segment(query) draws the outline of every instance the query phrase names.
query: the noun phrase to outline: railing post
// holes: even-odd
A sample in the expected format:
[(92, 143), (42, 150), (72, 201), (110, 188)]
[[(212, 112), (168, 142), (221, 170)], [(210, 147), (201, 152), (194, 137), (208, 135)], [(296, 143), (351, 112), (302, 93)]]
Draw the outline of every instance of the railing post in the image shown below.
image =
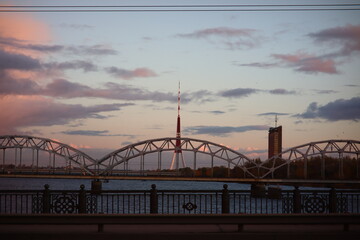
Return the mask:
[(230, 207), (229, 194), (228, 185), (226, 184), (223, 185), (222, 196), (222, 214), (226, 214), (229, 213), (229, 205)]
[(293, 192), (293, 212), (296, 213), (301, 213), (301, 196), (300, 191), (298, 186), (295, 186), (295, 188)]
[(150, 196), (150, 213), (153, 214), (157, 214), (158, 212), (158, 199), (156, 185), (154, 184), (151, 185)]
[(335, 188), (331, 188), (331, 190), (329, 192), (329, 213), (336, 213), (337, 211), (337, 197)]
[(85, 187), (82, 183), (80, 186), (80, 189), (78, 197), (78, 213), (86, 213), (86, 194)]
[(43, 211), (41, 212), (46, 213), (50, 213), (51, 203), (51, 199), (49, 185), (47, 184), (45, 184), (44, 187), (42, 203), (43, 203)]

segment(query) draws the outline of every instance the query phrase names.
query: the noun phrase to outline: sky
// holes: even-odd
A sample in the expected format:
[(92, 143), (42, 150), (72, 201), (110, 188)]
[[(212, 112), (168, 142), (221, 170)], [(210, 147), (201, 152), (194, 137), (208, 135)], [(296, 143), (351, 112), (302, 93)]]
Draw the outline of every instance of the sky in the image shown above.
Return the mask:
[[(332, 139), (360, 140), (360, 11), (233, 11), (203, 12), (184, 12), (36, 12), (0, 13), (0, 135), (18, 134), (49, 138), (73, 146), (97, 158), (129, 144), (145, 140), (166, 137), (175, 137), (176, 130), (178, 85), (181, 84), (181, 123), (182, 137), (200, 139), (227, 146), (251, 158), (267, 159), (268, 129), (275, 126), (275, 114), (278, 118), (278, 125), (283, 125), (283, 149), (317, 141)], [(172, 1), (71, 1), (63, 0), (60, 5), (172, 5)], [(197, 0), (181, 2), (185, 4), (266, 4), (269, 1), (235, 1)], [(56, 1), (19, 0), (15, 1), (0, 1), (1, 5), (57, 5)], [(278, 1), (271, 4), (325, 4), (344, 3), (343, 1)], [(359, 3), (350, 0), (346, 3)]]

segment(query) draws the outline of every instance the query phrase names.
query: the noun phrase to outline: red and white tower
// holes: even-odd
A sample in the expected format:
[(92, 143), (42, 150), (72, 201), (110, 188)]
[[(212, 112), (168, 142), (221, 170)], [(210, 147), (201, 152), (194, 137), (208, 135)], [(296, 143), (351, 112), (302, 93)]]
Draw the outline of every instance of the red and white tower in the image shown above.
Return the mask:
[(179, 163), (181, 157), (181, 159), (183, 168), (184, 167), (186, 167), (181, 148), (181, 142), (180, 140), (181, 136), (180, 117), (180, 83), (179, 81), (178, 98), (178, 114), (177, 119), (176, 138), (175, 150), (174, 152), (170, 168), (172, 170), (178, 170), (179, 168)]

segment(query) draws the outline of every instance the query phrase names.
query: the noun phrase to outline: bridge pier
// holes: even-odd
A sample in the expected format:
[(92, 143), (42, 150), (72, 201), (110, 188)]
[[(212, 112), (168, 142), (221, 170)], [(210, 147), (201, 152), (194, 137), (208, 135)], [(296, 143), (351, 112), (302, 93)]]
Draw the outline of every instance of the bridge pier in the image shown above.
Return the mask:
[(251, 184), (251, 197), (256, 198), (265, 198), (266, 196), (266, 191), (265, 184), (257, 183), (253, 184)]
[(102, 182), (98, 179), (94, 179), (93, 181), (92, 179), (91, 186), (91, 192), (94, 194), (100, 194), (102, 190)]

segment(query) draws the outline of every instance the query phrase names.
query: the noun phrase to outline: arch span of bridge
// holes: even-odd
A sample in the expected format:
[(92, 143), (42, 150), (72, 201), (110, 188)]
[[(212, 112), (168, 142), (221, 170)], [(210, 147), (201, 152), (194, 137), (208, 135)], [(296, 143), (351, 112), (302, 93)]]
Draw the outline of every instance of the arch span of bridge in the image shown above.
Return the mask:
[[(102, 175), (111, 175), (112, 170), (119, 165), (123, 165), (123, 169), (126, 173), (129, 169), (128, 166), (129, 160), (140, 157), (140, 171), (144, 171), (145, 162), (144, 155), (156, 153), (158, 154), (158, 170), (162, 170), (162, 152), (173, 152), (180, 149), (184, 152), (193, 152), (193, 169), (197, 169), (197, 153), (205, 154), (210, 156), (210, 163), (212, 168), (214, 165), (214, 160), (217, 159), (224, 161), (228, 168), (237, 166), (240, 167), (247, 176), (256, 177), (251, 170), (258, 168), (258, 164), (244, 155), (225, 146), (207, 141), (189, 138), (161, 138), (157, 139), (152, 139), (129, 145), (119, 149), (103, 157), (99, 162), (100, 169), (104, 169), (99, 173)], [(176, 140), (180, 140), (180, 147), (176, 147)]]
[(344, 175), (343, 157), (351, 155), (355, 156), (356, 162), (356, 177), (360, 178), (360, 161), (359, 157), (360, 153), (360, 141), (352, 140), (325, 140), (323, 141), (313, 142), (301, 145), (288, 149), (277, 155), (263, 162), (259, 166), (259, 172), (263, 172), (258, 178), (265, 178), (270, 176), (273, 178), (276, 171), (285, 167), (286, 169), (286, 178), (291, 178), (290, 168), (292, 163), (303, 159), (303, 178), (308, 179), (308, 169), (309, 161), (311, 158), (319, 156), (321, 158), (321, 162), (319, 172), (320, 179), (326, 179), (325, 173), (327, 156), (335, 156), (338, 158), (339, 170), (339, 177), (343, 179)]
[(48, 167), (54, 169), (57, 164), (56, 162), (60, 160), (55, 157), (58, 156), (66, 161), (66, 167), (78, 167), (84, 175), (85, 174), (94, 175), (97, 166), (97, 162), (94, 159), (83, 152), (75, 148), (70, 146), (50, 139), (31, 136), (9, 135), (5, 136), (0, 136), (0, 148), (3, 152), (2, 153), (2, 164), (3, 168), (7, 164), (6, 159), (6, 149), (14, 149), (14, 168), (22, 165), (22, 161), (23, 149), (32, 149), (31, 160), (31, 172), (34, 173), (39, 172), (39, 152), (45, 152), (49, 154)]
[[(162, 152), (172, 152), (177, 151), (176, 142), (179, 138), (164, 138), (152, 139), (140, 142), (123, 147), (110, 153), (99, 160), (94, 159), (83, 152), (65, 144), (50, 139), (30, 136), (10, 135), (5, 136), (0, 136), (0, 150), (2, 150), (2, 162), (0, 162), (3, 167), (9, 163), (5, 161), (6, 157), (6, 150), (14, 149), (15, 169), (17, 164), (21, 167), (22, 155), (23, 149), (31, 149), (32, 153), (31, 162), (32, 173), (37, 173), (33, 169), (38, 167), (39, 156), (39, 152), (45, 152), (49, 154), (48, 163), (48, 168), (55, 168), (56, 155), (66, 162), (65, 168), (72, 167), (76, 167), (80, 169), (83, 174), (94, 175), (112, 175), (115, 168), (121, 168), (124, 172), (129, 171), (129, 162), (140, 157), (140, 172), (146, 171), (145, 166), (145, 156), (153, 154), (157, 155), (157, 169), (161, 170), (163, 165)], [(320, 156), (322, 161), (319, 174), (323, 180), (326, 178), (326, 156), (337, 156), (339, 164), (339, 176), (343, 177), (343, 157), (350, 155), (355, 156), (356, 162), (356, 176), (360, 179), (360, 141), (352, 140), (328, 140), (308, 143), (288, 149), (273, 157), (262, 162), (257, 162), (234, 150), (222, 145), (203, 140), (188, 138), (180, 138), (181, 144), (180, 147), (183, 152), (193, 152), (193, 157), (192, 168), (197, 169), (197, 154), (204, 154), (210, 156), (209, 164), (213, 169), (214, 165), (214, 161), (224, 161), (223, 165), (227, 165), (228, 169), (232, 167), (238, 167), (243, 170), (244, 177), (251, 178), (274, 178), (277, 172), (286, 168), (286, 176), (283, 178), (291, 178), (290, 168), (292, 163), (302, 160), (303, 164), (304, 179), (306, 179), (308, 174), (308, 161), (313, 157)]]

